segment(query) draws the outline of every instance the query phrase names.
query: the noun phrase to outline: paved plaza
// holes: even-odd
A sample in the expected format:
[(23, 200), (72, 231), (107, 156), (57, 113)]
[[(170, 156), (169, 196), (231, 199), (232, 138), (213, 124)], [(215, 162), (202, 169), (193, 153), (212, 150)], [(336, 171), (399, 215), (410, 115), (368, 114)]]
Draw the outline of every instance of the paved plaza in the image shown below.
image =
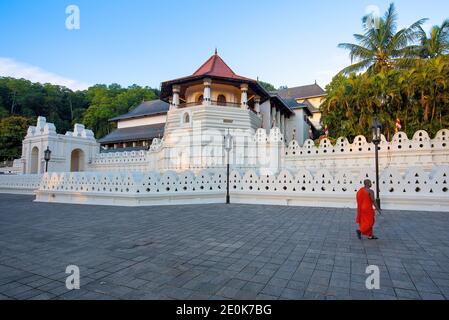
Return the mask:
[[(380, 240), (358, 240), (355, 233), (354, 210), (346, 209), (289, 207), (242, 205), (216, 205), (170, 206), (133, 208), (40, 203), (34, 203), (32, 196), (0, 194), (0, 299), (449, 299), (449, 213), (387, 211), (379, 218), (375, 231)], [(367, 264), (380, 267), (380, 290), (367, 290), (365, 286)], [(67, 265), (77, 265), (80, 270), (80, 289), (69, 291), (65, 285)]]

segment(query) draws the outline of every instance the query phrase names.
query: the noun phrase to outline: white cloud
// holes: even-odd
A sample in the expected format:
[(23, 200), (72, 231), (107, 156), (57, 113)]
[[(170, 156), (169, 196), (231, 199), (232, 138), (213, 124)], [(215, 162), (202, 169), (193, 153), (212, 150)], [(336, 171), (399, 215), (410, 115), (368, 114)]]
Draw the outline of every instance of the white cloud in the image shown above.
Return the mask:
[(73, 90), (82, 90), (87, 89), (90, 85), (87, 83), (75, 80), (58, 75), (47, 71), (40, 68), (36, 66), (29, 65), (9, 58), (0, 57), (0, 76), (7, 76), (17, 78), (23, 78), (29, 80), (33, 82), (45, 83), (49, 83), (57, 85), (61, 85), (69, 88)]

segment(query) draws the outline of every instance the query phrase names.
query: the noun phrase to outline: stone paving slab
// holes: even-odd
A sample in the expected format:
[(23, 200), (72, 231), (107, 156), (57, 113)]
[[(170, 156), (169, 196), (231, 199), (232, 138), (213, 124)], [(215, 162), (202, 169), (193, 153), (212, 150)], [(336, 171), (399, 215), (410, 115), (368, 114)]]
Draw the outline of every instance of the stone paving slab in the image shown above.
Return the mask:
[[(424, 212), (386, 211), (378, 220), (375, 230), (379, 241), (359, 240), (355, 236), (354, 210), (347, 209), (238, 205), (209, 205), (142, 207), (135, 208), (35, 203), (32, 196), (0, 194), (0, 299), (286, 299), (427, 299), (449, 299), (449, 217), (448, 213)], [(69, 291), (65, 286), (67, 265), (75, 265), (80, 268), (81, 289)], [(365, 285), (367, 265), (377, 265), (380, 270), (380, 290), (367, 290)]]

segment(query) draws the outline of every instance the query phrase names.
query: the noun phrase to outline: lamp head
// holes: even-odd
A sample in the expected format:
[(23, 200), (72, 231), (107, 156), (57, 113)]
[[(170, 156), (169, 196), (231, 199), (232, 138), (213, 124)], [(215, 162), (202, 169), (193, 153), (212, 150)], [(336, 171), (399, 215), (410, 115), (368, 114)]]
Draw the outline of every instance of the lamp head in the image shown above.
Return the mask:
[(51, 151), (47, 145), (47, 149), (44, 152), (44, 160), (46, 161), (50, 161), (51, 157)]
[(373, 122), (372, 127), (372, 139), (375, 144), (376, 144), (380, 143), (381, 139), (381, 137), (382, 125), (381, 125), (376, 117)]
[(232, 149), (233, 142), (233, 138), (231, 134), (229, 133), (229, 129), (228, 132), (224, 137), (224, 147), (227, 152), (230, 152)]

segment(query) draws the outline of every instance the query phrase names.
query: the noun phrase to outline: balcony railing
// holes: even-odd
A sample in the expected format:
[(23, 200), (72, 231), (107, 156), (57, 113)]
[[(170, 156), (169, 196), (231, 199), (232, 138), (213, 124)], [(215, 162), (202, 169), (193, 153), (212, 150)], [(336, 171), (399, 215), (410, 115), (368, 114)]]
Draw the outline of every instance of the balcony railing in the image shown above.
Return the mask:
[[(224, 102), (213, 100), (212, 99), (209, 103), (209, 105), (222, 107), (233, 107), (240, 108), (240, 103), (228, 102)], [(198, 106), (204, 104), (201, 102), (191, 102), (187, 103), (182, 103), (178, 106), (181, 108), (187, 107)]]

